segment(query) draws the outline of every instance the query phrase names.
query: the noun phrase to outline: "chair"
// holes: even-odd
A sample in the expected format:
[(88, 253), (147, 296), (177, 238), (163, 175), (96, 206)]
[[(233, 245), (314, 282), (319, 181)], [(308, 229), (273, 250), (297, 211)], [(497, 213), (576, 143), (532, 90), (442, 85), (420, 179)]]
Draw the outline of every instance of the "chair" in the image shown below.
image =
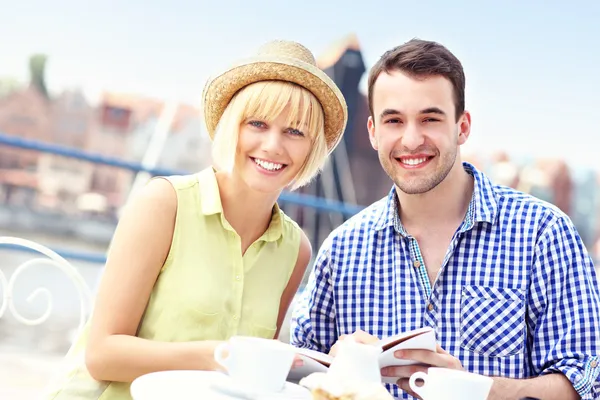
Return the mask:
[(33, 241), (15, 237), (2, 236), (0, 239), (0, 247), (19, 248), (35, 252), (46, 256), (46, 258), (35, 258), (27, 261), (16, 268), (11, 277), (7, 279), (6, 275), (0, 269), (0, 285), (3, 289), (3, 298), (0, 304), (0, 318), (2, 318), (8, 309), (14, 318), (19, 322), (25, 325), (32, 326), (38, 325), (43, 323), (48, 319), (52, 312), (53, 304), (53, 299), (52, 295), (48, 289), (43, 287), (36, 288), (28, 297), (26, 301), (31, 302), (41, 295), (44, 295), (47, 300), (47, 307), (44, 313), (40, 317), (32, 319), (24, 317), (19, 313), (14, 304), (13, 297), (14, 287), (15, 283), (23, 271), (35, 265), (45, 265), (55, 267), (64, 272), (74, 284), (79, 296), (80, 306), (79, 324), (76, 332), (80, 332), (84, 325), (92, 308), (92, 293), (89, 287), (83, 278), (75, 268), (66, 260), (58, 254), (50, 249)]
[[(8, 278), (4, 271), (0, 270), (0, 290), (2, 294), (0, 301), (0, 321), (8, 311), (18, 323), (30, 327), (42, 324), (48, 320), (52, 313), (54, 304), (51, 292), (45, 287), (37, 287), (26, 299), (27, 303), (32, 303), (41, 296), (45, 302), (41, 306), (46, 308), (40, 317), (26, 318), (17, 308), (15, 304), (15, 282), (28, 276), (22, 273), (33, 266), (50, 267), (57, 268), (65, 274), (75, 286), (79, 299), (79, 321), (76, 332), (72, 331), (68, 333), (65, 342), (72, 344), (73, 339), (81, 332), (92, 310), (92, 293), (89, 287), (77, 269), (57, 253), (46, 247), (35, 242), (21, 238), (0, 236), (0, 249), (8, 248), (35, 253), (34, 258), (21, 263)], [(10, 346), (0, 353), (0, 398), (22, 399), (29, 398), (36, 398), (41, 390), (52, 380), (60, 361), (58, 357), (33, 353), (26, 354), (17, 349), (16, 354)], [(32, 328), (31, 334), (34, 338), (36, 333)], [(24, 335), (28, 336), (28, 330), (24, 330)]]

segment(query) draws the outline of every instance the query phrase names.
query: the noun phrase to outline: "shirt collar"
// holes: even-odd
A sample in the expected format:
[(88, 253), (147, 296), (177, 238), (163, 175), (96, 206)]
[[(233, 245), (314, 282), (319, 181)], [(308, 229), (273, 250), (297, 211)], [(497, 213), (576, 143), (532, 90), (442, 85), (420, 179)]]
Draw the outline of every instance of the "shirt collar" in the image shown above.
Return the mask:
[[(206, 216), (220, 214), (221, 222), (224, 228), (233, 231), (234, 230), (224, 216), (218, 183), (215, 175), (215, 171), (211, 166), (198, 173), (197, 177), (199, 185), (199, 196), (201, 213)], [(273, 207), (271, 220), (267, 229), (259, 239), (268, 242), (272, 242), (278, 240), (283, 234), (283, 227), (282, 212), (277, 203)]]
[[(493, 224), (497, 215), (497, 202), (493, 185), (487, 177), (470, 163), (463, 162), (463, 167), (467, 173), (473, 176), (474, 180), (474, 189), (472, 197), (465, 220), (464, 229), (467, 230), (472, 228), (476, 222), (487, 222)], [(393, 186), (383, 204), (381, 211), (375, 222), (374, 227), (377, 231), (389, 227), (393, 227), (400, 235), (408, 236), (400, 221), (398, 210), (399, 206), (395, 188)]]
[(493, 224), (496, 220), (498, 209), (498, 203), (496, 197), (496, 192), (492, 183), (486, 175), (478, 170), (471, 164), (464, 162), (463, 166), (466, 171), (474, 177), (474, 191), (472, 200), (473, 222), (486, 222)]

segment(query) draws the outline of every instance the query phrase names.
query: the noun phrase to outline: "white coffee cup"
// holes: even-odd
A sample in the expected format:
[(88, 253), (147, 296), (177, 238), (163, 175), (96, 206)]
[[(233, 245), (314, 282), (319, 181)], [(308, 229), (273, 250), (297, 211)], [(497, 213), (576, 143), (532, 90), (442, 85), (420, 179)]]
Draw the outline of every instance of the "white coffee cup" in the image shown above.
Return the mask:
[[(486, 400), (493, 384), (493, 378), (458, 370), (434, 367), (429, 367), (427, 373), (419, 371), (411, 375), (409, 382), (410, 388), (424, 400)], [(421, 386), (417, 386), (416, 381), (420, 379), (424, 381)]]
[(339, 379), (345, 380), (362, 381), (381, 384), (381, 374), (379, 364), (379, 356), (382, 351), (381, 347), (358, 343), (350, 335), (348, 338), (338, 342), (338, 347), (336, 355), (329, 368), (328, 374), (339, 377)]
[(227, 370), (228, 374), (237, 385), (251, 391), (265, 393), (279, 392), (283, 389), (295, 357), (295, 351), (293, 347), (280, 341), (254, 337), (236, 336), (217, 346), (214, 353), (215, 360)]

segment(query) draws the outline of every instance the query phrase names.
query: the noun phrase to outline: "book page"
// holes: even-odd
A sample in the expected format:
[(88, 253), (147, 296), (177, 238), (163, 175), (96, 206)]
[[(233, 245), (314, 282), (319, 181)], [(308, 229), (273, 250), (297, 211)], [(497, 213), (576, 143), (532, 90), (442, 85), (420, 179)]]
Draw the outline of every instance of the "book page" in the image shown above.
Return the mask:
[(433, 332), (433, 328), (429, 327), (424, 327), (418, 329), (389, 337), (381, 339), (377, 342), (373, 343), (373, 345), (381, 347), (384, 352), (397, 345), (398, 344), (418, 336), (426, 333)]
[(304, 377), (316, 372), (327, 372), (330, 365), (333, 360), (331, 356), (321, 353), (317, 351), (308, 349), (296, 348), (296, 350), (303, 362), (303, 366), (292, 368), (288, 376), (288, 381), (296, 382)]
[(392, 347), (380, 354), (379, 359), (379, 364), (381, 368), (391, 366), (399, 366), (416, 364), (414, 360), (407, 360), (399, 359), (394, 356), (394, 351), (405, 349), (420, 349), (432, 351), (436, 351), (436, 343), (434, 331), (429, 331), (416, 336), (413, 336), (409, 339), (396, 344)]
[(302, 356), (301, 359), (308, 358), (314, 360), (319, 363), (327, 367), (329, 367), (334, 358), (327, 354), (325, 354), (315, 350), (302, 348), (295, 348), (296, 353)]
[[(423, 349), (435, 352), (437, 344), (435, 338), (435, 334), (433, 330), (414, 336), (407, 340), (399, 342), (392, 347), (382, 353), (379, 358), (379, 364), (380, 368), (391, 366), (400, 366), (416, 364), (415, 360), (399, 359), (394, 356), (394, 351), (405, 349)], [(390, 377), (382, 377), (382, 382), (387, 383), (393, 383), (395, 384), (398, 378)]]

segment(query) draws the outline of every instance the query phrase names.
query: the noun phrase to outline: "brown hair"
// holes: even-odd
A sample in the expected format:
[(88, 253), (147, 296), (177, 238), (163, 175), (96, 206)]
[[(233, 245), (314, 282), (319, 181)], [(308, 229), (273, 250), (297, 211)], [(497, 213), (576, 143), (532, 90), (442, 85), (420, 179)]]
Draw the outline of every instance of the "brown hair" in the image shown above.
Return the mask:
[(439, 43), (417, 39), (413, 39), (403, 44), (385, 52), (374, 66), (370, 69), (368, 80), (368, 103), (371, 116), (373, 116), (373, 88), (376, 80), (383, 71), (387, 73), (397, 70), (414, 77), (423, 78), (433, 76), (442, 76), (449, 80), (453, 87), (456, 119), (460, 118), (465, 109), (465, 77), (463, 68), (461, 63), (449, 50)]

